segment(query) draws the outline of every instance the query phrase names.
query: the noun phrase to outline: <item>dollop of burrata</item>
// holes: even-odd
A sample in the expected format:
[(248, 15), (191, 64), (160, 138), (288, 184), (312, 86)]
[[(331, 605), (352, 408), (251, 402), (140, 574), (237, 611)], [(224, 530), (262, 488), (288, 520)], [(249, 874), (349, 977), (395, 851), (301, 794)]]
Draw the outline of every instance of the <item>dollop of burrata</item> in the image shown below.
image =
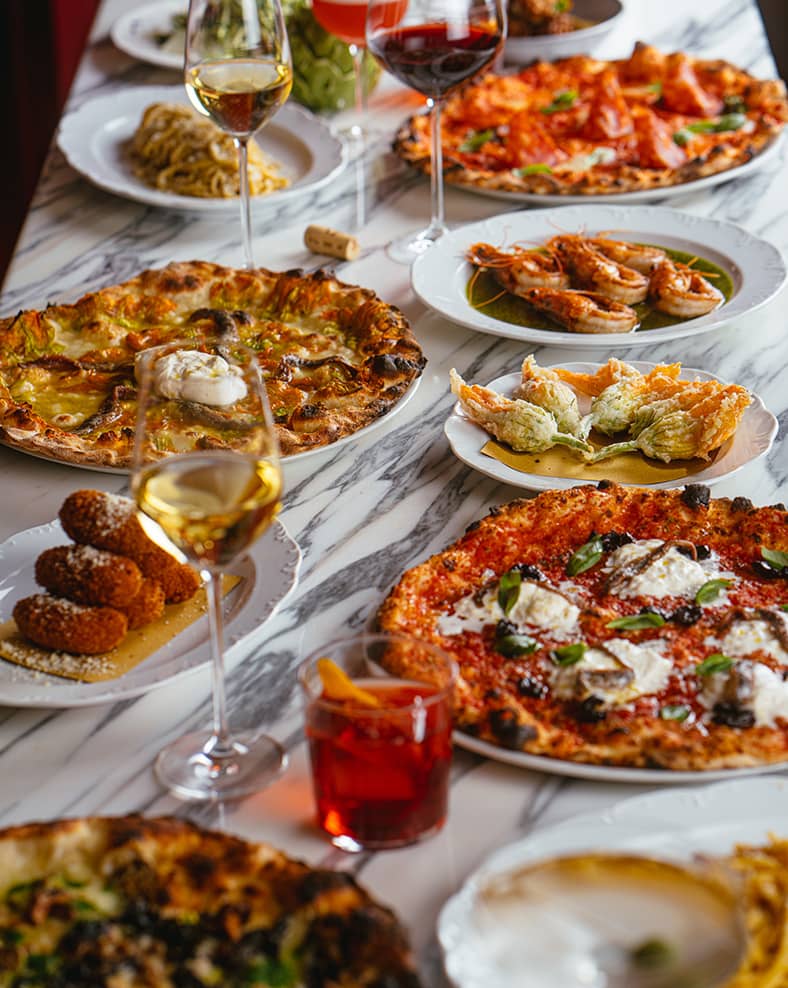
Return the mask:
[(160, 358), (156, 363), (154, 375), (154, 389), (163, 397), (195, 402), (212, 406), (228, 406), (246, 396), (247, 388), (241, 369), (230, 364), (221, 356), (194, 350), (177, 350)]

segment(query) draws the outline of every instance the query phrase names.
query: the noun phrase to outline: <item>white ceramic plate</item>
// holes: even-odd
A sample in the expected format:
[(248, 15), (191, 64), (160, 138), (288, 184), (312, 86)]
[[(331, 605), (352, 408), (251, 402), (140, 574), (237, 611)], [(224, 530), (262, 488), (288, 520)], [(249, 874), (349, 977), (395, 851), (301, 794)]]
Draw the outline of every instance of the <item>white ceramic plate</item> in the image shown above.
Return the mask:
[[(669, 208), (587, 205), (559, 210), (533, 210), (503, 214), (458, 229), (446, 235), (413, 263), (411, 277), (413, 290), (425, 304), (446, 318), (480, 332), (545, 345), (608, 349), (660, 343), (669, 340), (687, 338), (707, 332), (756, 310), (775, 296), (787, 279), (786, 266), (778, 248), (734, 224), (692, 215)], [(606, 232), (619, 239), (656, 244), (706, 258), (725, 270), (733, 281), (732, 299), (705, 316), (653, 330), (616, 334), (582, 334), (515, 325), (493, 318), (472, 307), (466, 297), (467, 284), (474, 268), (463, 256), (471, 245), (480, 241), (503, 247), (519, 242), (536, 246), (560, 232), (596, 234)]]
[(460, 188), (485, 196), (505, 200), (511, 203), (522, 203), (544, 206), (552, 205), (607, 204), (636, 204), (696, 193), (730, 180), (748, 177), (778, 157), (782, 146), (782, 134), (778, 136), (750, 161), (736, 167), (691, 181), (664, 187), (658, 187), (614, 194), (563, 195), (505, 191), (455, 183)]
[(576, 16), (594, 22), (588, 27), (560, 34), (533, 36), (513, 36), (510, 32), (505, 43), (504, 60), (508, 63), (524, 65), (537, 60), (548, 61), (580, 54), (591, 54), (595, 48), (619, 23), (624, 8), (620, 0), (574, 0), (571, 12)]
[[(641, 483), (637, 485), (655, 489), (665, 489), (683, 486), (688, 483), (714, 484), (730, 476), (768, 453), (779, 429), (777, 420), (757, 395), (752, 395), (752, 402), (745, 411), (735, 435), (727, 442), (707, 468), (690, 476), (654, 483)], [(522, 473), (481, 452), (482, 448), (491, 437), (487, 432), (466, 417), (458, 401), (446, 422), (444, 430), (453, 451), (459, 459), (480, 472), (501, 482), (530, 490), (568, 489), (584, 482), (580, 479)], [(500, 393), (510, 396), (520, 382), (521, 374), (517, 372), (497, 378), (487, 386)], [(557, 365), (574, 372), (593, 373), (602, 365), (596, 363), (568, 362)], [(698, 369), (682, 368), (681, 378), (707, 380), (721, 380), (714, 375)], [(640, 361), (631, 361), (632, 366), (644, 373), (653, 369), (657, 364)], [(597, 483), (597, 479), (589, 479), (587, 483)]]
[(714, 785), (664, 791), (624, 800), (606, 811), (583, 814), (541, 830), (494, 853), (466, 882), (460, 891), (445, 904), (438, 920), (438, 937), (444, 952), (447, 972), (457, 988), (484, 988), (504, 982), (491, 967), (485, 967), (485, 942), (479, 937), (476, 922), (476, 890), (489, 876), (514, 870), (528, 863), (553, 856), (592, 851), (639, 853), (684, 862), (697, 853), (726, 854), (738, 843), (766, 843), (771, 832), (782, 837), (788, 836), (788, 781), (774, 776), (730, 781)]
[(454, 731), (454, 743), (460, 747), (496, 761), (543, 773), (610, 783), (669, 785), (704, 782), (765, 774), (788, 770), (788, 762), (742, 769), (720, 769), (705, 771), (675, 771), (664, 769), (649, 769), (618, 766), (590, 765), (510, 750), (473, 737), (460, 731)]
[(186, 0), (164, 0), (129, 10), (114, 23), (111, 30), (111, 38), (116, 47), (135, 58), (160, 67), (182, 70), (184, 63), (184, 48), (185, 40), (183, 32), (178, 32), (177, 37), (163, 45), (157, 44), (156, 36), (170, 34), (172, 30), (172, 19), (175, 14), (185, 14), (188, 6)]
[[(81, 683), (32, 671), (0, 659), (0, 703), (16, 706), (43, 707), (76, 707), (117, 701), (142, 694), (157, 686), (185, 675), (210, 661), (207, 616), (197, 620), (152, 655), (118, 679), (94, 683)], [(301, 558), (300, 550), (281, 523), (277, 521), (253, 546), (248, 556), (239, 561), (236, 571), (242, 581), (224, 598), (225, 630), (228, 655), (272, 615), (296, 585)], [(69, 541), (57, 520), (18, 533), (0, 544), (0, 622), (10, 621), (15, 602), (40, 590), (34, 579), (35, 560), (43, 550)]]
[[(150, 187), (134, 175), (125, 148), (139, 123), (144, 110), (152, 103), (162, 101), (189, 105), (184, 85), (131, 87), (93, 98), (62, 119), (58, 133), (58, 144), (71, 166), (98, 187), (122, 197), (158, 207), (208, 213), (238, 213), (239, 207), (237, 198), (212, 199), (174, 194)], [(253, 219), (257, 218), (266, 205), (278, 207), (313, 193), (334, 179), (345, 166), (344, 146), (325, 124), (307, 110), (290, 101), (255, 137), (263, 151), (279, 164), (281, 173), (291, 180), (290, 186), (265, 195), (252, 197)]]

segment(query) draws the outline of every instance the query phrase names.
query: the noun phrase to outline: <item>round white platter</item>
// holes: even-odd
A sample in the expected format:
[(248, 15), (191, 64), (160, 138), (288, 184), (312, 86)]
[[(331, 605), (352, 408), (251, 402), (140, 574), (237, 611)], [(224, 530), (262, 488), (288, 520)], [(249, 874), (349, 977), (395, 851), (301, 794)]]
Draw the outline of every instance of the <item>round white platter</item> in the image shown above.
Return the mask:
[[(36, 672), (0, 659), (0, 703), (14, 706), (62, 708), (107, 703), (134, 697), (189, 673), (211, 660), (207, 615), (195, 621), (146, 659), (118, 679), (92, 683), (80, 682)], [(227, 595), (224, 602), (225, 636), (228, 654), (271, 617), (297, 584), (301, 552), (280, 521), (275, 521), (232, 570), (242, 579)], [(15, 602), (41, 590), (34, 580), (34, 561), (43, 550), (69, 542), (58, 520), (16, 533), (0, 545), (0, 622), (10, 621)]]
[[(443, 237), (412, 264), (411, 283), (416, 295), (435, 312), (459, 324), (481, 332), (536, 344), (604, 349), (656, 344), (675, 339), (686, 339), (718, 328), (763, 306), (776, 295), (788, 277), (785, 262), (775, 246), (732, 223), (710, 219), (664, 207), (587, 205), (580, 207), (534, 210), (506, 213), (456, 229)], [(653, 330), (624, 333), (585, 334), (515, 325), (490, 316), (469, 304), (466, 287), (475, 268), (464, 257), (469, 246), (482, 241), (503, 248), (517, 243), (536, 247), (559, 233), (607, 234), (617, 239), (657, 245), (703, 257), (726, 271), (733, 282), (732, 298), (707, 315)]]
[[(727, 478), (767, 454), (772, 446), (778, 430), (778, 421), (757, 395), (752, 395), (752, 402), (747, 408), (735, 433), (703, 470), (677, 479), (637, 485), (655, 489), (665, 489), (684, 486), (687, 482), (711, 485)], [(481, 448), (492, 438), (485, 430), (469, 420), (457, 402), (445, 424), (444, 431), (457, 458), (478, 471), (498, 481), (529, 490), (568, 489), (582, 483), (598, 483), (597, 477), (587, 479), (526, 473), (516, 470), (504, 463), (483, 453)], [(510, 396), (522, 378), (520, 373), (510, 373), (492, 381), (486, 386), (499, 393)], [(577, 373), (592, 373), (600, 367), (599, 363), (581, 362), (568, 362), (556, 365)], [(721, 380), (706, 371), (682, 367), (681, 377), (685, 379)], [(630, 361), (631, 365), (644, 374), (653, 369), (657, 364), (641, 361)]]
[[(146, 108), (157, 101), (189, 105), (184, 85), (129, 87), (91, 99), (63, 118), (58, 133), (58, 145), (72, 167), (96, 186), (119, 196), (153, 206), (206, 213), (239, 213), (238, 198), (205, 198), (171, 193), (148, 186), (133, 173), (126, 148)], [(344, 145), (319, 118), (293, 102), (288, 102), (254, 138), (266, 154), (279, 165), (281, 174), (290, 180), (290, 186), (251, 198), (254, 220), (265, 206), (278, 207), (308, 196), (332, 181), (344, 168), (346, 159)]]

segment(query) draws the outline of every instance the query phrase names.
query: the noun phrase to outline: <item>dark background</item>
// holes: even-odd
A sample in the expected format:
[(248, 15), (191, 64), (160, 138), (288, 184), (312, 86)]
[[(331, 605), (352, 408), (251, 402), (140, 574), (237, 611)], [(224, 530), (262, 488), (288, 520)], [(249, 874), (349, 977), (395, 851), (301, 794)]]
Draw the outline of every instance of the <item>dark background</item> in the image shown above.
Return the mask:
[[(0, 117), (5, 123), (5, 145), (0, 152), (0, 281), (9, 262), (18, 233), (83, 49), (99, 0), (0, 0)], [(758, 0), (781, 77), (788, 78), (788, 0)]]

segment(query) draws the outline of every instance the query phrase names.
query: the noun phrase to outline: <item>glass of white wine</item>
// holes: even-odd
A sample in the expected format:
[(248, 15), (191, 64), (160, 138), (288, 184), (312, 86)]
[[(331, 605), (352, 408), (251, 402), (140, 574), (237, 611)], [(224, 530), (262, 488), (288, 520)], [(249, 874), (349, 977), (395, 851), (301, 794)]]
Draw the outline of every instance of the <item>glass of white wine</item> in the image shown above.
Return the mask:
[(248, 141), (278, 110), (286, 100), (292, 87), (292, 66), (288, 39), (280, 0), (190, 0), (187, 21), (185, 55), (185, 83), (189, 99), (198, 111), (208, 116), (224, 131), (232, 137), (238, 149), (241, 211), (245, 265), (250, 269), (254, 267), (251, 239), (251, 225), (247, 154)]
[(284, 752), (276, 740), (259, 733), (230, 735), (226, 710), (222, 611), (223, 575), (272, 523), (280, 505), (282, 478), (276, 433), (255, 353), (233, 341), (210, 344), (191, 341), (175, 342), (145, 350), (137, 357), (138, 413), (132, 472), (132, 488), (144, 528), (161, 545), (174, 546), (202, 571), (207, 597), (213, 669), (213, 726), (209, 735), (197, 731), (175, 740), (159, 754), (155, 767), (158, 778), (173, 794), (186, 799), (238, 798), (261, 789), (284, 768)]

